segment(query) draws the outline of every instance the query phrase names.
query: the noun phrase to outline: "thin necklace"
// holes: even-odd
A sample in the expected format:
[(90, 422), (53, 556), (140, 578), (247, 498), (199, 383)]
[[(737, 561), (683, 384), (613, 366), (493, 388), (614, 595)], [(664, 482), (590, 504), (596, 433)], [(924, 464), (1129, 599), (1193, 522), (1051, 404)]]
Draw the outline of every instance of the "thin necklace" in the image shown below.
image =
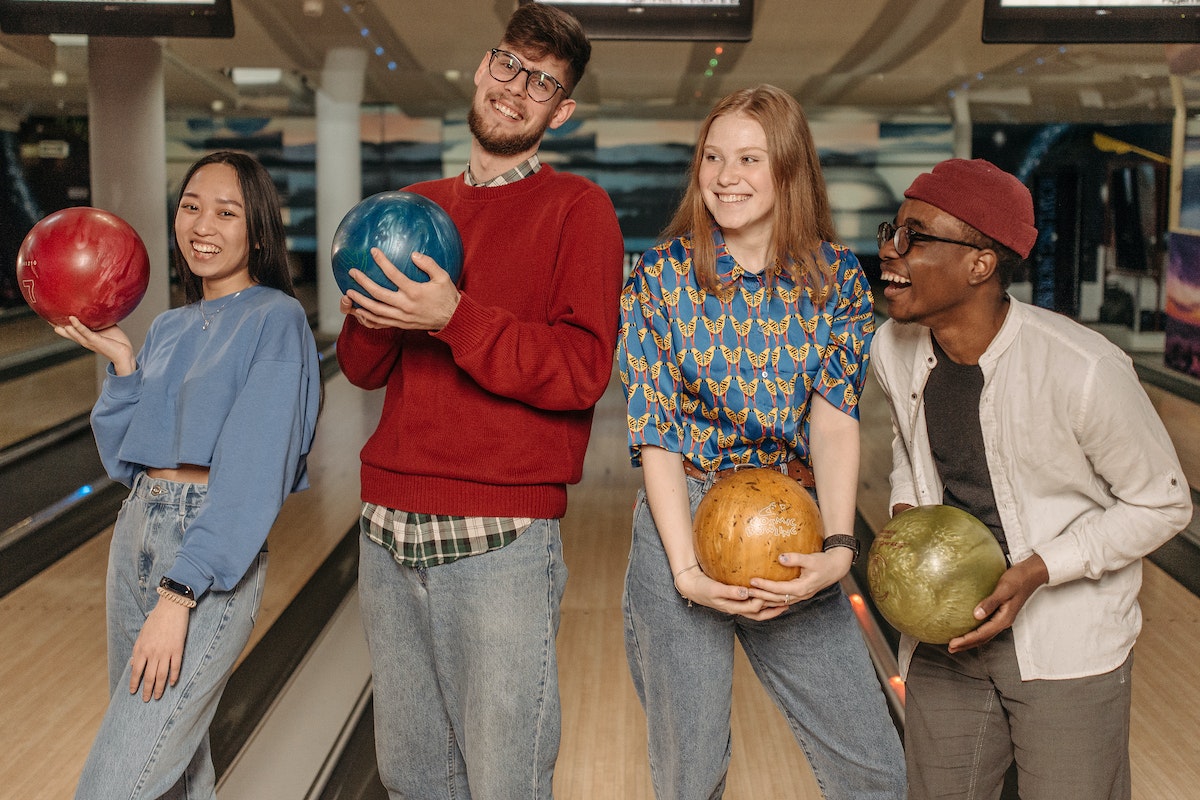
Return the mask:
[(219, 307), (209, 315), (205, 314), (204, 307), (204, 300), (202, 297), (199, 304), (199, 310), (203, 320), (202, 330), (206, 331), (217, 315), (245, 290), (240, 290), (231, 296)]

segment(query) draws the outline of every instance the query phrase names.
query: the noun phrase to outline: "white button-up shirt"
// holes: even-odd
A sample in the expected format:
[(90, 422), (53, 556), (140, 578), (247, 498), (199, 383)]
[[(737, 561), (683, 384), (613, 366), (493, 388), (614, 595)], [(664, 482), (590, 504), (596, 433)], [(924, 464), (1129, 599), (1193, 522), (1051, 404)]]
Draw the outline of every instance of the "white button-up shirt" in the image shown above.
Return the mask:
[[(1049, 583), (1034, 592), (1012, 625), (1022, 679), (1064, 679), (1105, 673), (1124, 663), (1140, 629), (1141, 559), (1187, 525), (1191, 517), (1190, 490), (1168, 434), (1140, 384), (1128, 356), (1101, 335), (1061, 315), (1010, 299), (1007, 319), (979, 361), (985, 379), (979, 409), (986, 459), (1000, 516), (1014, 564), (1037, 552), (1048, 567)], [(936, 361), (928, 327), (889, 321), (878, 330), (872, 349), (872, 368), (890, 403), (894, 435), (891, 504), (941, 504), (943, 489), (930, 449), (923, 399), (924, 385)], [(917, 641), (903, 636), (899, 656), (904, 675)]]

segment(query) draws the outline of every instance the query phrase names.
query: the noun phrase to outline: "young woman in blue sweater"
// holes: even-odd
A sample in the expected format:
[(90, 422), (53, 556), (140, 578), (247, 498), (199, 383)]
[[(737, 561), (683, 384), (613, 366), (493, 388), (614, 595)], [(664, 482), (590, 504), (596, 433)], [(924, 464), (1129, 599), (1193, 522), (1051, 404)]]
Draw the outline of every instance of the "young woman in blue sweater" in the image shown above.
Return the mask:
[(287, 495), (308, 486), (305, 461), (313, 439), (320, 398), (320, 376), (315, 342), (292, 287), (278, 197), (267, 171), (248, 155), (220, 151), (199, 160), (186, 175), (174, 219), (174, 264), (188, 303), (157, 316), (136, 359), (129, 337), (117, 326), (92, 332), (75, 319), (55, 331), (111, 360), (91, 422), (107, 474), (132, 488), (114, 527), (106, 582), (110, 703), (77, 788), (76, 798), (215, 797), (215, 779), (207, 732), (224, 687), (254, 625), (266, 576), (266, 537)]

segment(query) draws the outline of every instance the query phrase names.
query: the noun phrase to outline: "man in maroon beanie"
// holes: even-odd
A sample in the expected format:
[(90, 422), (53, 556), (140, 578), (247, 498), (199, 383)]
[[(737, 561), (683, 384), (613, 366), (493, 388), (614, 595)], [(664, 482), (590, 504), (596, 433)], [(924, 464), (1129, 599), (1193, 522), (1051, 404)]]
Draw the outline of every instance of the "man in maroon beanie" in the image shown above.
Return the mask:
[(1029, 254), (1037, 238), (1031, 194), (1019, 180), (984, 160), (951, 159), (916, 178), (894, 221), (880, 224), (878, 237), (889, 319), (873, 339), (872, 365), (891, 408), (893, 428), (892, 514), (916, 505), (946, 504), (966, 510), (989, 526), (1010, 563), (995, 590), (974, 611), (980, 627), (941, 646), (902, 637), (899, 656), (907, 687), (905, 738), (910, 798), (997, 798), (1008, 767), (1015, 761), (1022, 800), (1098, 800), (1130, 797), (1129, 734), (1131, 650), (1140, 628), (1141, 559), (1189, 523), (1191, 511), (1189, 488), (1170, 440), (1125, 354), (1098, 334), (1058, 314), (1019, 302), (1006, 293), (1015, 267)]

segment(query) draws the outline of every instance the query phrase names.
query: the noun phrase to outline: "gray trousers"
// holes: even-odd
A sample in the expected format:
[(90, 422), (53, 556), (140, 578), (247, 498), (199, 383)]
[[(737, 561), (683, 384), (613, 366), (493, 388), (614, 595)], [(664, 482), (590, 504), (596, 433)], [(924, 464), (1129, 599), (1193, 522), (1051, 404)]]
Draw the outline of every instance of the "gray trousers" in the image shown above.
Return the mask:
[(1010, 630), (981, 647), (951, 655), (944, 646), (921, 644), (915, 651), (906, 684), (905, 744), (910, 799), (995, 800), (999, 798), (1006, 770), (1015, 760), (1021, 800), (1130, 800), (1129, 736), (1132, 656), (1110, 673), (1076, 679), (1021, 681)]

